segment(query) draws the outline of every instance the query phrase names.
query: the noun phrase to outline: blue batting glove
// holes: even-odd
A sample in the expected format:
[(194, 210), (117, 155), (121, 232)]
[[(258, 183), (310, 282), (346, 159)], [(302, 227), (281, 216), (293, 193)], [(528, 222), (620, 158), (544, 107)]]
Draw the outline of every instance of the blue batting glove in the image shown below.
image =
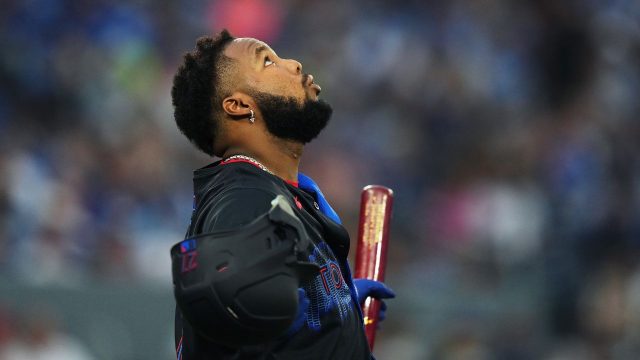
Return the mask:
[(310, 301), (306, 294), (305, 290), (302, 288), (298, 288), (298, 309), (296, 317), (289, 329), (287, 330), (286, 335), (287, 337), (292, 335), (299, 331), (303, 326), (306, 322), (307, 318), (307, 311), (309, 307)]
[(381, 322), (385, 320), (386, 316), (386, 312), (387, 308), (386, 302), (382, 300), (378, 300), (382, 303), (381, 304), (378, 317), (378, 326), (379, 326)]
[(395, 298), (395, 293), (383, 283), (374, 280), (364, 279), (354, 279), (353, 283), (356, 289), (357, 297), (360, 306), (363, 305), (367, 297), (372, 297), (380, 301), (381, 303), (380, 309), (378, 315), (378, 326), (386, 317), (387, 304), (382, 299)]
[(367, 297), (372, 297), (379, 300), (384, 299), (391, 298), (395, 298), (395, 293), (383, 283), (374, 280), (366, 279), (354, 279), (354, 284), (356, 288), (356, 291), (359, 304), (363, 304)]

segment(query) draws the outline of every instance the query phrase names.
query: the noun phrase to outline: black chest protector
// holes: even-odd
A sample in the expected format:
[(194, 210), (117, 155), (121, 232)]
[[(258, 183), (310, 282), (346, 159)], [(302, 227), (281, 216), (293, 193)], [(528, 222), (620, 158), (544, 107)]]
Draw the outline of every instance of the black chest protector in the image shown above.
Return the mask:
[(244, 227), (238, 229), (218, 231), (193, 237), (176, 244), (171, 248), (172, 270), (175, 298), (182, 315), (199, 334), (210, 341), (227, 346), (238, 347), (244, 345), (264, 343), (280, 336), (288, 329), (296, 317), (298, 305), (298, 286), (318, 274), (320, 267), (307, 261), (311, 244), (302, 224), (282, 195), (278, 195), (271, 203), (272, 207), (269, 211)]

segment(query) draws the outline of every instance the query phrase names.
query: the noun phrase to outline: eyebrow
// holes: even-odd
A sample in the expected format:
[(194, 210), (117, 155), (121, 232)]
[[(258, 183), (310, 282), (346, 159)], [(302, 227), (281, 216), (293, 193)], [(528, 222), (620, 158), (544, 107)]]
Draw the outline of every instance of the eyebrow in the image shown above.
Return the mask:
[(267, 48), (265, 45), (260, 45), (255, 48), (255, 57), (258, 57), (259, 54), (264, 51), (268, 49)]

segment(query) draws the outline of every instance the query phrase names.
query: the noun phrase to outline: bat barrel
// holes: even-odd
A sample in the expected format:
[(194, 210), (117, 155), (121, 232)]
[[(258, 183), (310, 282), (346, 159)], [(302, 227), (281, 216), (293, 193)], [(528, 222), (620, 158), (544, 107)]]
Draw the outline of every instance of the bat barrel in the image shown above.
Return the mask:
[[(355, 278), (365, 278), (378, 281), (384, 281), (387, 256), (387, 250), (393, 198), (393, 191), (386, 187), (378, 185), (369, 185), (362, 190), (356, 259)], [(368, 297), (362, 307), (367, 338), (371, 349), (373, 348), (380, 306), (380, 302)]]

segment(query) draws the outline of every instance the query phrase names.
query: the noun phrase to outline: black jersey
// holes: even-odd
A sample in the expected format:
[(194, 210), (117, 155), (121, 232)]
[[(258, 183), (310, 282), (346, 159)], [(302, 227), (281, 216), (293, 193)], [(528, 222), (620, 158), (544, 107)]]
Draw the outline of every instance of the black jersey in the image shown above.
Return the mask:
[(283, 335), (280, 339), (260, 346), (248, 346), (238, 349), (229, 348), (209, 342), (198, 335), (180, 315), (180, 311), (176, 308), (176, 347), (179, 360), (247, 359), (282, 360), (320, 359), (335, 360), (371, 360), (371, 355), (364, 331), (362, 317), (356, 300), (350, 271), (347, 262), (350, 241), (346, 229), (323, 214), (312, 195), (248, 162), (223, 163), (219, 161), (194, 172), (194, 209), (186, 238), (218, 230), (237, 228), (247, 224), (268, 211), (274, 198), (279, 194), (288, 199), (295, 213), (302, 222), (313, 244), (309, 260), (321, 268), (316, 278), (302, 285), (310, 301), (306, 324), (295, 333)]

